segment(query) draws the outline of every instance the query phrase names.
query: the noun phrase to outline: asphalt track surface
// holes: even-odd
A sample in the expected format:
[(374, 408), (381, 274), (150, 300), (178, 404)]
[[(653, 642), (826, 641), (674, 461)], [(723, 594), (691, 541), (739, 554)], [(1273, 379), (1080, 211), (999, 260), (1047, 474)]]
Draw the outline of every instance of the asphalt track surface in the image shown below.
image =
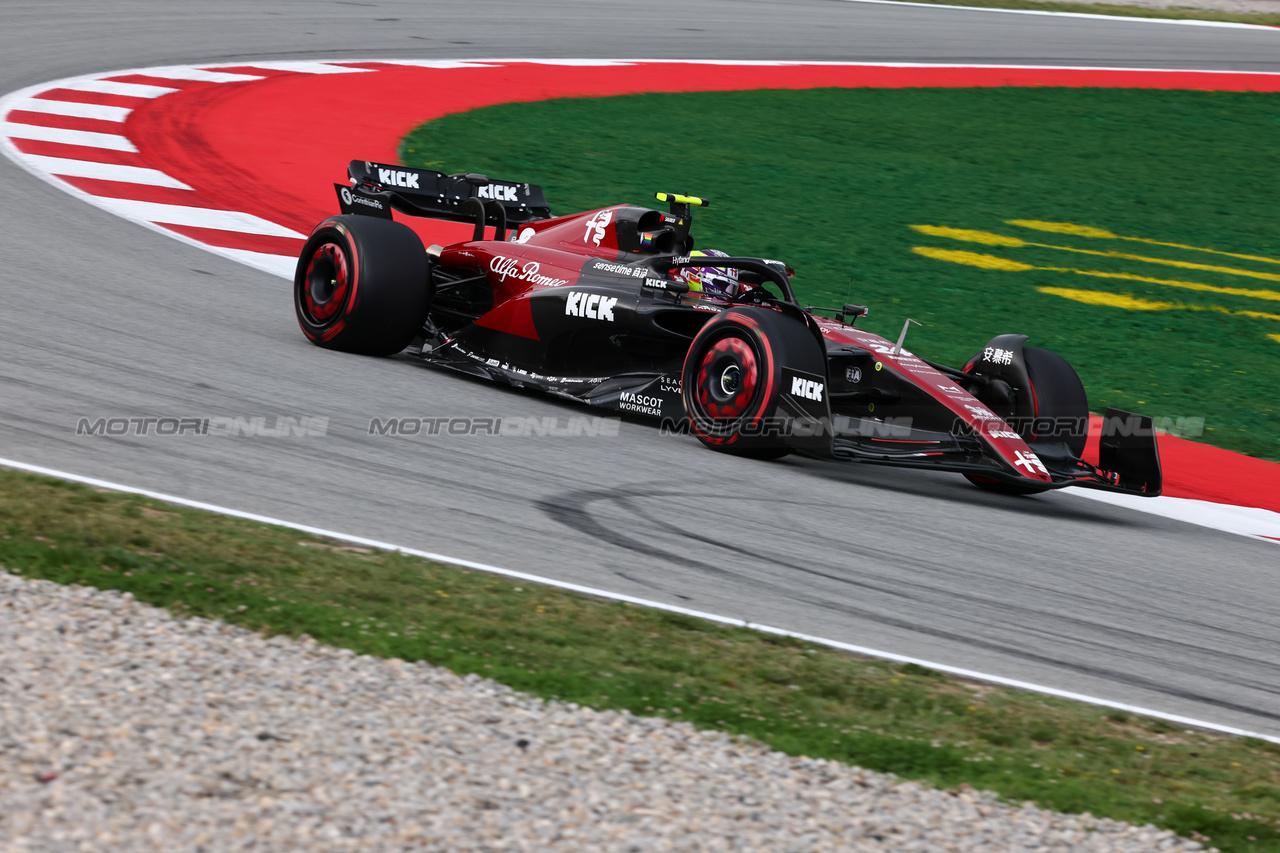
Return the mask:
[[(760, 463), (724, 457), (640, 423), (624, 423), (616, 437), (370, 437), (371, 417), (575, 417), (593, 412), (424, 368), (407, 360), (375, 360), (319, 351), (302, 340), (283, 281), (144, 230), (60, 192), (6, 161), (0, 161), (5, 200), (0, 209), (0, 456), (248, 511), (1196, 718), (1280, 736), (1280, 565), (1274, 545), (1055, 493), (1027, 500), (985, 495), (956, 477), (794, 460)], [(327, 3), (224, 2), (202, 6), (156, 2), (0, 3), (0, 93), (75, 74), (149, 65), (306, 58), (629, 57), (844, 60), (1077, 65), (1280, 71), (1280, 32), (990, 13), (821, 0), (653, 2), (643, 8), (595, 2), (339, 2)], [(87, 438), (74, 435), (79, 417), (116, 416), (322, 416), (331, 419), (324, 438)], [(317, 103), (315, 121), (298, 133), (323, 133), (326, 122), (359, 121), (358, 111)]]

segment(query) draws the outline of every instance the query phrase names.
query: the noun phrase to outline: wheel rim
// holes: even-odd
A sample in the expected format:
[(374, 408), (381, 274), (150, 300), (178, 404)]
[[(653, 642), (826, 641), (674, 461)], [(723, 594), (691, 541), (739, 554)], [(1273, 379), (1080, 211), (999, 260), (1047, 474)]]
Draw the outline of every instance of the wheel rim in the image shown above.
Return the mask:
[(341, 246), (328, 241), (317, 247), (309, 260), (305, 275), (304, 300), (305, 309), (311, 320), (317, 324), (324, 324), (338, 314), (346, 298), (349, 286), (349, 265), (346, 255)]
[(758, 356), (751, 344), (741, 338), (731, 335), (716, 340), (704, 353), (699, 363), (695, 379), (695, 399), (701, 415), (714, 421), (730, 421), (740, 418), (749, 410), (757, 395), (759, 380)]

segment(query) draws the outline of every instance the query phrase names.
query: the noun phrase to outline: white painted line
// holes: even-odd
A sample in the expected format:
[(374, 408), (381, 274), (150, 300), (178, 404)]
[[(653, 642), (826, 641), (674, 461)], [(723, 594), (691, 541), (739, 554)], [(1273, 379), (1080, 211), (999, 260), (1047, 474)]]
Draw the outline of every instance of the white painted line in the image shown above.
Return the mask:
[(305, 239), (305, 235), (251, 214), (235, 211), (166, 204), (126, 199), (119, 199), (99, 197), (100, 206), (125, 218), (162, 224), (187, 226), (259, 235), (293, 237)]
[(92, 104), (43, 98), (28, 98), (15, 101), (10, 109), (16, 110), (116, 122), (123, 122), (132, 111), (130, 108)]
[[(87, 178), (189, 190), (193, 188), (160, 171), (148, 168), (50, 157), (15, 151), (9, 154), (14, 159), (36, 171), (36, 175), (48, 175)], [(65, 189), (65, 185), (59, 183), (59, 187)]]
[(1077, 18), (1095, 20), (1155, 24), (1168, 24), (1192, 26), (1263, 30), (1278, 30), (1274, 27), (1247, 23), (1188, 19), (1108, 15), (1092, 13), (1036, 10), (1010, 9), (942, 4), (909, 2), (905, 0), (844, 0), (847, 2), (956, 10), (975, 12), (990, 12)]
[(132, 487), (0, 457), (0, 466), (114, 491), (139, 495), (172, 504), (294, 530), (315, 536), (420, 558), (633, 605), (674, 613), (821, 645), (862, 656), (918, 665), (960, 677), (1038, 693), (1168, 721), (1187, 726), (1238, 736), (1252, 737), (1280, 744), (1280, 738), (1225, 725), (1036, 684), (819, 637), (600, 589), (369, 539), (139, 488)]
[(263, 79), (260, 75), (253, 75), (241, 73), (209, 70), (187, 66), (164, 66), (147, 69), (143, 72), (115, 72), (108, 76), (124, 76), (129, 73), (144, 74), (153, 77), (177, 80), (219, 83), (252, 81)]
[(284, 71), (295, 73), (314, 74), (331, 74), (364, 73), (368, 72), (372, 69), (354, 68), (321, 62), (283, 60), (285, 61), (247, 62), (241, 64), (245, 67)]
[[(1002, 64), (863, 61), (783, 60), (748, 60), (641, 58), (609, 60), (622, 65), (657, 64), (717, 65), (732, 65), (778, 67), (816, 66), (821, 67), (975, 69), (1014, 70), (1100, 71), (1180, 74), (1280, 76), (1280, 72), (1174, 68), (1160, 68), (1117, 66)], [(512, 64), (575, 65), (577, 61), (568, 59), (525, 59), (481, 59), (473, 61), (495, 65)], [(410, 64), (387, 60), (362, 60), (370, 63)], [(878, 0), (901, 5), (901, 0)], [(1279, 32), (1280, 28), (1264, 27)], [(970, 10), (976, 7), (955, 7)]]
[(635, 63), (629, 60), (601, 59), (531, 59), (521, 60), (522, 64), (529, 64), (569, 67), (608, 67), (629, 66)]
[(137, 152), (136, 148), (128, 138), (120, 135), (17, 123), (5, 122), (0, 124), (0, 132), (10, 137), (129, 152)]
[[(86, 78), (66, 83), (58, 87), (73, 90), (148, 99), (179, 91), (179, 89), (90, 78)], [(110, 76), (123, 76), (129, 72), (112, 72)]]
[(481, 62), (466, 60), (437, 60), (415, 59), (379, 59), (363, 61), (370, 63), (375, 62), (381, 64), (396, 65), (429, 68), (440, 70), (447, 70), (467, 68), (478, 68), (497, 67), (502, 62)]
[(292, 281), (298, 264), (298, 256), (286, 256), (227, 248), (217, 248), (217, 252), (235, 261), (279, 277)]
[(1179, 521), (1272, 542), (1280, 540), (1280, 513), (1255, 507), (1244, 507), (1196, 499), (1162, 496), (1154, 498), (1146, 498), (1132, 495), (1072, 488), (1067, 493), (1099, 502), (1157, 515)]

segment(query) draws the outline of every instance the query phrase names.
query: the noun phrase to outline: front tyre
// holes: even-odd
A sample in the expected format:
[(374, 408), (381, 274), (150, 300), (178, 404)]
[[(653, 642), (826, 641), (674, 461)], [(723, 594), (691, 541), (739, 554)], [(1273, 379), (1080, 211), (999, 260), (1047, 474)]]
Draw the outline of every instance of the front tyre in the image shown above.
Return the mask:
[[(1083, 385), (1075, 371), (1065, 359), (1052, 351), (1024, 345), (1022, 353), (1030, 385), (1030, 396), (1023, 395), (1018, 408), (1019, 431), (1033, 451), (1039, 443), (1064, 442), (1074, 456), (1081, 457), (1084, 453), (1088, 432), (1088, 401)], [(966, 479), (983, 490), (1004, 494), (1023, 495), (1047, 491), (1049, 487), (1031, 484), (1012, 483), (966, 473)]]
[(402, 351), (423, 326), (429, 305), (428, 260), (419, 237), (407, 226), (390, 220), (341, 214), (324, 220), (314, 230), (303, 247), (295, 273), (294, 294), (296, 317), (305, 336), (318, 346), (345, 352), (384, 356)]
[(780, 458), (790, 451), (784, 446), (767, 446), (743, 433), (758, 423), (769, 402), (766, 376), (770, 371), (759, 343), (749, 331), (734, 324), (723, 329), (703, 342), (686, 362), (686, 373), (692, 373), (684, 378), (685, 402), (695, 433), (704, 444), (718, 450), (754, 458)]
[(805, 324), (774, 310), (751, 307), (731, 309), (703, 327), (690, 346), (682, 373), (682, 397), (692, 430), (704, 445), (727, 453), (759, 459), (776, 459), (792, 452), (774, 418), (782, 388), (783, 366), (825, 377), (825, 360), (819, 345)]
[[(1033, 449), (1036, 443), (1065, 442), (1074, 456), (1081, 457), (1085, 450), (1088, 434), (1088, 400), (1083, 384), (1070, 364), (1061, 356), (1049, 350), (1023, 346), (1023, 356), (1028, 372), (1033, 395), (1032, 406), (1032, 435), (1024, 436)], [(1041, 424), (1049, 428), (1041, 432)]]

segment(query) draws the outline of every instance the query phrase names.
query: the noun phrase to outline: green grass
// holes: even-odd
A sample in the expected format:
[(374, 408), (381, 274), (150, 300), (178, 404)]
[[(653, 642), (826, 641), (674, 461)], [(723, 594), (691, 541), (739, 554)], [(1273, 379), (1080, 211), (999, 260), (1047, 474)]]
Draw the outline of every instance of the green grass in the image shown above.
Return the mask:
[(1186, 6), (1161, 9), (1101, 3), (1037, 2), (1032, 0), (912, 0), (912, 2), (1004, 9), (1015, 9), (1081, 13), (1120, 16), (1218, 21), (1247, 23), (1268, 26), (1280, 26), (1280, 13), (1246, 13), (1196, 8), (1193, 0), (1189, 0)]
[(1059, 810), (1113, 817), (1206, 836), (1223, 851), (1280, 851), (1280, 745), (1187, 731), (1163, 722), (992, 686), (958, 681), (920, 667), (860, 659), (826, 648), (433, 564), (414, 558), (344, 546), (290, 531), (18, 473), (0, 471), (0, 564), (21, 575), (121, 590), (180, 614), (218, 618), (269, 634), (310, 635), (319, 641), (369, 654), (432, 662), (461, 673), (479, 673), (538, 696), (667, 717), (750, 737), (792, 754), (825, 757), (950, 787), (966, 784)]
[[(1238, 313), (1280, 314), (1280, 264), (1142, 242), (1045, 232), (1007, 224), (1012, 219), (1089, 225), (1129, 237), (1280, 260), (1280, 211), (1271, 177), (1280, 172), (1280, 97), (1274, 94), (1051, 88), (843, 89), (642, 95), (504, 105), (442, 118), (417, 129), (401, 143), (404, 163), (542, 183), (556, 212), (566, 213), (624, 201), (651, 206), (656, 189), (710, 196), (714, 206), (694, 215), (699, 246), (789, 260), (798, 270), (795, 286), (805, 304), (867, 303), (872, 310), (864, 325), (895, 340), (908, 315), (926, 324), (910, 333), (914, 352), (948, 363), (962, 363), (995, 334), (1021, 332), (1072, 361), (1084, 381), (1095, 412), (1112, 405), (1161, 417), (1205, 418), (1204, 442), (1270, 459), (1280, 459), (1280, 336), (1280, 320)], [(1252, 276), (1033, 246), (994, 246), (919, 233), (913, 224), (975, 230), (1053, 246), (1244, 270)], [(993, 255), (1034, 268), (1017, 271), (982, 269), (914, 253), (916, 247)], [(1164, 305), (1160, 311), (1084, 303), (1042, 292), (1038, 288), (1086, 290)], [(1270, 298), (1181, 288), (1145, 281), (1084, 275), (1049, 268), (1144, 277), (1271, 293)]]

